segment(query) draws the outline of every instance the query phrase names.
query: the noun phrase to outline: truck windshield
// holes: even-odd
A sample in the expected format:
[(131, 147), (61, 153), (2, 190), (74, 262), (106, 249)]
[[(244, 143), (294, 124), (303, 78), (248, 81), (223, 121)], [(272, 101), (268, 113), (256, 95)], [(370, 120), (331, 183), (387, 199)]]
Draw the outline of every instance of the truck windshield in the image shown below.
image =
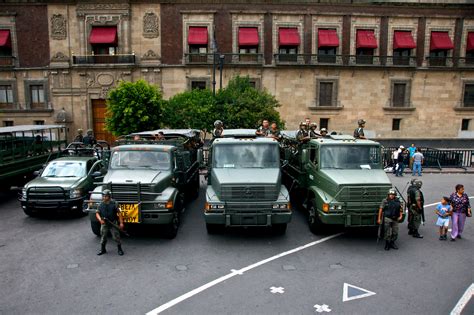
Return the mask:
[(170, 156), (169, 152), (149, 151), (145, 151), (131, 150), (129, 151), (115, 151), (112, 155), (110, 166), (111, 169), (135, 169), (144, 168), (160, 170), (169, 170), (171, 165), (170, 160)]
[(48, 164), (42, 173), (40, 177), (82, 177), (86, 176), (86, 171), (84, 163), (77, 162), (61, 161), (55, 161)]
[(355, 145), (329, 145), (327, 146), (322, 146), (320, 151), (321, 155), (320, 159), (322, 169), (382, 169), (381, 160), (381, 151), (379, 146)]
[(279, 168), (279, 153), (277, 145), (269, 144), (221, 144), (215, 146), (213, 154), (213, 163), (215, 168)]

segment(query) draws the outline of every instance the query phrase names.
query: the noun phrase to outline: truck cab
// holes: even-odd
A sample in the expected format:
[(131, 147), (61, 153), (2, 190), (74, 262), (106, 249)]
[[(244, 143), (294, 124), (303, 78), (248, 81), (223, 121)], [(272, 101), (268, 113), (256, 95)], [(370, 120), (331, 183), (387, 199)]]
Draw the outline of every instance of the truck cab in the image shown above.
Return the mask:
[(285, 234), (287, 225), (291, 220), (292, 213), (287, 189), (281, 182), (280, 159), (278, 141), (270, 138), (256, 137), (254, 130), (234, 129), (236, 130), (224, 130), (225, 137), (215, 139), (209, 149), (208, 176), (208, 186), (206, 192), (206, 202), (204, 212), (204, 216), (208, 233), (216, 233), (224, 227), (237, 227), (262, 226), (271, 227), (278, 234)]
[(292, 196), (293, 203), (305, 205), (308, 213), (308, 221), (310, 229), (313, 233), (317, 233), (329, 225), (342, 225), (348, 227), (357, 227), (376, 226), (377, 212), (381, 201), (385, 198), (392, 185), (383, 168), (382, 162), (381, 145), (375, 141), (355, 139), (351, 136), (341, 135), (334, 135), (326, 138), (312, 139), (306, 143), (297, 143), (295, 139), (287, 136), (282, 147), (282, 153), (288, 157), (289, 161), (283, 168), (285, 182)]

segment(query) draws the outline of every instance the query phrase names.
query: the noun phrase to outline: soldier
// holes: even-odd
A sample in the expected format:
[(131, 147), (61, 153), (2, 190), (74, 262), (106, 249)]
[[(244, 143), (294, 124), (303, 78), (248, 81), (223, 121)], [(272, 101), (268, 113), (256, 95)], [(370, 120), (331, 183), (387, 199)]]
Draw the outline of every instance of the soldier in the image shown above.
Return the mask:
[(310, 138), (319, 138), (320, 136), (321, 135), (316, 132), (317, 126), (317, 124), (315, 123), (310, 123), (309, 132)]
[(268, 136), (270, 131), (269, 127), (269, 123), (266, 119), (262, 121), (262, 125), (256, 130), (256, 135), (259, 136), (267, 137)]
[(77, 129), (77, 134), (73, 141), (74, 142), (81, 142), (82, 144), (83, 140), (83, 129)]
[(224, 129), (223, 124), (224, 123), (220, 120), (216, 120), (214, 123), (214, 127), (215, 127), (212, 133), (213, 138), (219, 138), (223, 136)]
[(310, 140), (310, 136), (308, 131), (306, 122), (300, 122), (300, 128), (297, 133), (296, 135), (296, 139), (300, 142), (304, 143)]
[(92, 146), (96, 144), (97, 144), (97, 140), (95, 138), (93, 134), (93, 130), (92, 129), (88, 129), (87, 131), (87, 135), (83, 138), (83, 143), (88, 146)]
[[(97, 255), (102, 255), (106, 253), (106, 249), (107, 237), (109, 231), (110, 231), (114, 240), (116, 241), (118, 249), (118, 254), (123, 255), (124, 253), (121, 246), (120, 232), (119, 229), (123, 231), (124, 227), (123, 219), (120, 215), (120, 211), (116, 202), (111, 199), (111, 190), (105, 189), (102, 193), (102, 202), (100, 203), (96, 212), (96, 216), (97, 220), (101, 223), (101, 227), (100, 231), (101, 235), (101, 248)], [(119, 222), (119, 226), (117, 226), (117, 221)]]
[(419, 228), (422, 220), (422, 218), (424, 222), (424, 197), (422, 191), (421, 193), (422, 181), (420, 180), (415, 180), (414, 183), (415, 188), (410, 190), (409, 195), (409, 212), (410, 212), (408, 225), (411, 230), (411, 235), (415, 238), (423, 238), (423, 236), (419, 234)]
[(328, 132), (326, 128), (321, 128), (320, 131), (321, 138), (328, 138), (329, 136), (328, 137)]
[[(415, 183), (416, 179), (412, 179), (410, 182), (410, 184), (407, 189), (407, 202), (408, 208), (411, 204), (411, 200), (410, 197), (412, 193), (412, 189), (414, 192), (416, 189)], [(414, 228), (413, 228), (411, 220), (411, 211), (408, 211), (408, 217), (407, 222), (408, 220), (408, 224), (407, 226), (409, 231), (408, 232), (409, 235), (412, 235), (413, 233)]]
[(398, 222), (401, 221), (403, 214), (403, 209), (402, 204), (398, 197), (396, 197), (396, 193), (395, 189), (390, 189), (388, 193), (388, 197), (383, 200), (379, 208), (377, 223), (380, 225), (383, 224), (384, 230), (385, 250), (398, 249), (397, 245), (394, 243), (397, 239), (398, 235)]
[(366, 121), (362, 119), (359, 119), (358, 121), (358, 125), (359, 127), (354, 130), (354, 138), (359, 139), (367, 139), (364, 134), (364, 129)]
[(271, 137), (279, 141), (281, 140), (282, 136), (279, 129), (278, 128), (276, 122), (272, 122), (271, 127), (271, 129), (269, 131), (269, 137)]

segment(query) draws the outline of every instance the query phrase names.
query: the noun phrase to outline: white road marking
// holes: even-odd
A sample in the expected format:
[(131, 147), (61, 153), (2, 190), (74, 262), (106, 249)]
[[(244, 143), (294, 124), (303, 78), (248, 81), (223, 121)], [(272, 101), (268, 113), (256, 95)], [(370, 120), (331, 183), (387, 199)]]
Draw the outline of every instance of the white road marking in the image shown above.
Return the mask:
[(284, 288), (282, 287), (276, 287), (272, 286), (271, 288), (270, 286), (270, 292), (273, 294), (280, 293), (278, 294), (283, 294), (284, 292)]
[(330, 240), (339, 236), (344, 233), (338, 233), (304, 245), (298, 247), (279, 254), (273, 256), (243, 268), (239, 270), (234, 270), (230, 273), (214, 280), (201, 286), (178, 297), (158, 307), (147, 313), (147, 315), (153, 315), (158, 314), (170, 308), (175, 305), (188, 299), (195, 295), (231, 278), (237, 275), (239, 275), (245, 272), (280, 258), (303, 250), (316, 245)]
[[(374, 295), (377, 293), (358, 287), (347, 283), (344, 283), (343, 290), (343, 297), (342, 301), (345, 302), (357, 299), (359, 299)], [(356, 290), (356, 291), (365, 292), (365, 293), (349, 296), (349, 288), (352, 288)]]
[(472, 297), (474, 296), (474, 283), (472, 283), (466, 290), (462, 297), (461, 297), (456, 305), (451, 312), (450, 315), (460, 315), (462, 312), (464, 308)]
[(315, 311), (319, 313), (326, 312), (331, 312), (331, 310), (328, 305), (324, 304), (322, 305), (316, 304), (315, 306), (314, 304)]

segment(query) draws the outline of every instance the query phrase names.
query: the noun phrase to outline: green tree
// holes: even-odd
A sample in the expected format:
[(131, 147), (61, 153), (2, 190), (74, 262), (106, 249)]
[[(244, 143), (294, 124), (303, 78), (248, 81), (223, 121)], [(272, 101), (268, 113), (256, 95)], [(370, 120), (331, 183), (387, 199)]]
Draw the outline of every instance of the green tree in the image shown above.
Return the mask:
[(161, 115), (163, 104), (162, 94), (157, 87), (151, 85), (147, 82), (143, 80), (139, 80), (135, 82), (120, 82), (118, 86), (109, 92), (107, 103), (107, 108), (106, 129), (111, 132), (116, 136), (137, 132), (156, 129), (160, 127)]

